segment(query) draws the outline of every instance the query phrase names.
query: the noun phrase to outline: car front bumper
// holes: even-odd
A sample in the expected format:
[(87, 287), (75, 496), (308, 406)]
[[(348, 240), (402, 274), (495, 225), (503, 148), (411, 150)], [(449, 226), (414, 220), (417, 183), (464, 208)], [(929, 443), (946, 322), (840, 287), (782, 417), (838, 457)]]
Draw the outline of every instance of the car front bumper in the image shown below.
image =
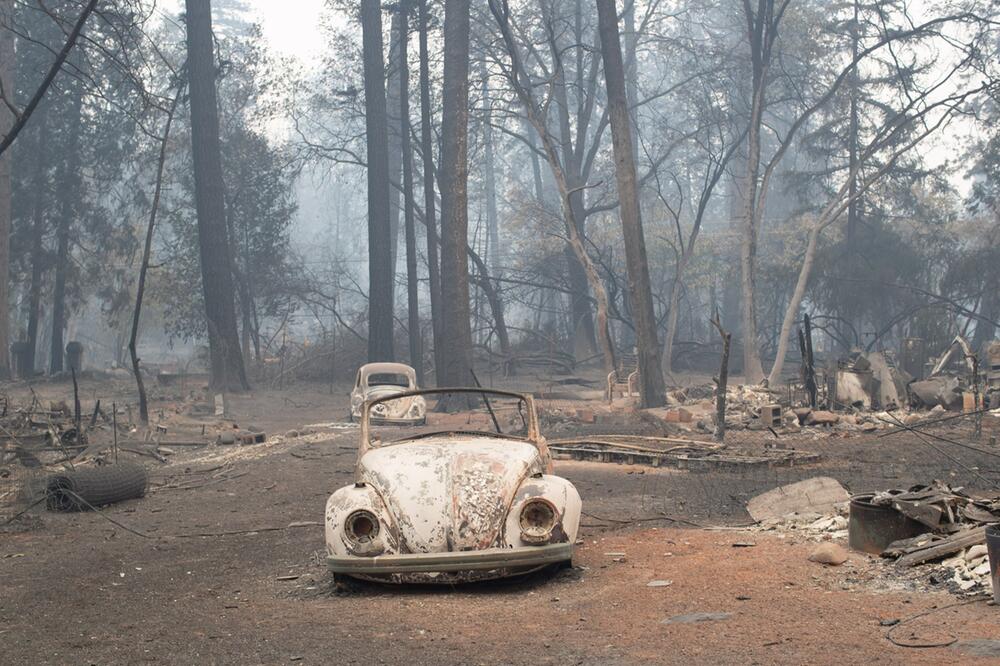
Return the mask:
[(398, 554), (370, 557), (348, 556), (331, 556), (327, 558), (332, 573), (373, 575), (382, 574), (436, 573), (475, 571), (499, 569), (516, 569), (533, 568), (571, 560), (574, 546), (571, 542), (545, 545), (514, 548), (494, 548), (482, 550), (436, 553)]

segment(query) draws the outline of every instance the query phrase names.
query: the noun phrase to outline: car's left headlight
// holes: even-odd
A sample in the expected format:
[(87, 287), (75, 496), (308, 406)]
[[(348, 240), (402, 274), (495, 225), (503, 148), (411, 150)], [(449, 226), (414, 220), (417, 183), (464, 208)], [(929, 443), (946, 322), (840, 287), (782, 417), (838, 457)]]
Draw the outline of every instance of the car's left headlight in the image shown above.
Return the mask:
[(557, 520), (557, 510), (550, 501), (540, 498), (529, 499), (522, 507), (519, 520), (522, 540), (530, 544), (541, 544), (548, 543), (550, 539)]
[(356, 555), (363, 556), (374, 556), (382, 553), (384, 549), (383, 541), (380, 537), (381, 525), (377, 515), (365, 509), (360, 509), (354, 511), (347, 516), (344, 522), (343, 531), (349, 543), (350, 550)]

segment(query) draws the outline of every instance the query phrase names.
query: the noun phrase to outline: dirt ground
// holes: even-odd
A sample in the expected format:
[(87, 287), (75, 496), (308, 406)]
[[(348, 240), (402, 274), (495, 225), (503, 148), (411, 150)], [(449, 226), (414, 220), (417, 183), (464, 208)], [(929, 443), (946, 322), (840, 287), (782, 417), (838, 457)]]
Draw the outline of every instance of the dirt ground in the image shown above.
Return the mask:
[[(557, 461), (556, 472), (575, 482), (584, 500), (583, 530), (572, 569), (535, 574), (518, 580), (457, 587), (332, 586), (323, 562), (322, 513), (328, 494), (351, 481), (357, 430), (315, 427), (312, 434), (246, 447), (217, 447), (179, 451), (164, 464), (148, 460), (154, 483), (148, 497), (107, 508), (102, 514), (42, 514), (36, 528), (0, 536), (0, 663), (452, 663), (569, 664), (710, 663), (1000, 663), (1000, 609), (983, 601), (893, 582), (884, 566), (859, 553), (839, 568), (808, 562), (814, 543), (799, 535), (747, 531), (743, 503), (750, 494), (780, 482), (832, 471), (856, 492), (878, 484), (903, 485), (935, 464), (914, 442), (900, 438), (817, 441), (825, 462), (806, 469), (715, 474), (574, 461)], [(310, 424), (345, 420), (347, 391), (312, 385), (237, 397), (230, 405), (235, 420), (278, 434)], [(885, 636), (897, 619), (896, 640), (915, 643), (952, 643), (940, 648), (897, 648)], [(59, 394), (66, 387), (48, 385), (35, 390)], [(942, 476), (958, 472), (936, 462)]]

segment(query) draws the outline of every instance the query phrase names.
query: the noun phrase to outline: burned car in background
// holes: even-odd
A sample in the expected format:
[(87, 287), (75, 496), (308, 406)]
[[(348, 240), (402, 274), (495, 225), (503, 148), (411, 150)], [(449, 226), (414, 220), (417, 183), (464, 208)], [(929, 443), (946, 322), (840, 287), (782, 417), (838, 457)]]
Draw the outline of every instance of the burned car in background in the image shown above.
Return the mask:
[[(534, 403), (529, 395), (483, 389), (433, 389), (380, 398), (364, 404), (361, 420), (361, 437), (354, 484), (336, 490), (326, 502), (325, 533), (328, 564), (335, 577), (343, 575), (395, 583), (452, 583), (512, 576), (571, 561), (581, 515), (581, 498), (571, 482), (552, 474), (552, 460), (544, 438), (540, 435)], [(424, 427), (399, 432), (393, 441), (381, 439), (394, 433), (383, 430), (376, 434), (372, 427), (380, 405), (419, 397), (433, 404)]]
[[(371, 363), (363, 366), (358, 370), (354, 387), (351, 394), (350, 421), (360, 421), (365, 403), (379, 398), (388, 397), (418, 390), (415, 369), (404, 364), (396, 363)], [(372, 415), (372, 422), (377, 425), (419, 425), (424, 422), (426, 411), (426, 402), (420, 395), (412, 395), (410, 399), (394, 401), (390, 404), (383, 403)]]

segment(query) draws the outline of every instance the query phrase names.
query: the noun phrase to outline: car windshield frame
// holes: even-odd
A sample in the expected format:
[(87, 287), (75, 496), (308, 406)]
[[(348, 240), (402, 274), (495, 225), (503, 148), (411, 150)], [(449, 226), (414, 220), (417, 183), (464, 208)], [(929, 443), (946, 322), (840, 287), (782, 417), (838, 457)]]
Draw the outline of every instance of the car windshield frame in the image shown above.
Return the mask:
[(392, 375), (398, 375), (407, 379), (408, 385), (412, 390), (416, 390), (416, 373), (414, 369), (406, 364), (389, 362), (377, 362), (365, 364), (359, 368), (356, 384), (357, 387), (366, 390), (370, 387), (369, 381), (372, 376), (376, 376), (381, 374)]
[(362, 417), (360, 421), (362, 446), (375, 448), (405, 442), (408, 438), (386, 442), (371, 439), (371, 410), (375, 405), (385, 402), (419, 396), (457, 394), (473, 394), (484, 396), (487, 404), (491, 395), (508, 400), (515, 399), (523, 402), (527, 415), (527, 435), (523, 436), (489, 431), (456, 429), (421, 433), (418, 438), (459, 433), (481, 434), (486, 436), (527, 441), (538, 446), (541, 441), (537, 413), (532, 394), (484, 388), (462, 387), (460, 388), (434, 388), (408, 391), (365, 401), (362, 408)]
[(368, 376), (365, 381), (365, 388), (394, 387), (412, 389), (413, 383), (408, 375), (395, 373), (373, 373)]

